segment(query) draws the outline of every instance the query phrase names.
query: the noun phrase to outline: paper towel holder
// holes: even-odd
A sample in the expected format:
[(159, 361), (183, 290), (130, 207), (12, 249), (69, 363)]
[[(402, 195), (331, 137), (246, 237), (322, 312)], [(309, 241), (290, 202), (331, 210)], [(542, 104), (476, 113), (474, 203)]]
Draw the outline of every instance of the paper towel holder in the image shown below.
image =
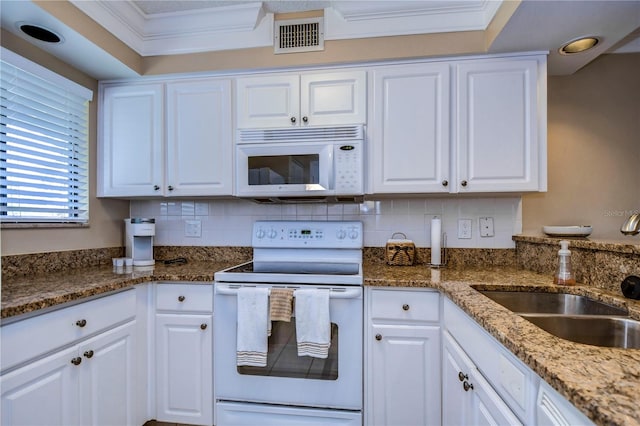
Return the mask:
[(442, 238), (443, 244), (441, 248), (440, 247), (441, 253), (441, 258), (443, 262), (439, 264), (427, 263), (427, 266), (431, 268), (443, 268), (447, 265), (448, 261), (447, 242), (447, 235), (446, 233), (442, 233)]

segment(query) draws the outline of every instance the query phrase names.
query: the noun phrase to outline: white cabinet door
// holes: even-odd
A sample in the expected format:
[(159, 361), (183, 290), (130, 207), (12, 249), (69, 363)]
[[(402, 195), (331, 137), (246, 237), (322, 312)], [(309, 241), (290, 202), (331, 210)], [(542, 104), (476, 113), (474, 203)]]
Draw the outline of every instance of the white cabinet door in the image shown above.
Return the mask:
[(9, 426), (67, 426), (80, 425), (79, 416), (79, 397), (78, 380), (81, 365), (75, 365), (70, 362), (77, 359), (77, 347), (73, 347), (55, 353), (4, 375), (0, 377), (1, 401), (1, 424)]
[(343, 72), (333, 72), (321, 74), (303, 74), (301, 78), (300, 91), (300, 125), (325, 126), (366, 123), (366, 71), (345, 71)]
[(167, 84), (167, 154), (166, 195), (175, 196), (232, 195), (232, 169), (231, 165), (232, 153), (231, 85), (229, 80), (202, 80)]
[(213, 398), (212, 341), (213, 323), (212, 315), (188, 314), (156, 314), (156, 417), (158, 421), (206, 425), (213, 425)]
[(372, 193), (447, 193), (450, 189), (449, 163), (450, 159), (450, 65), (443, 63), (383, 67), (373, 71), (373, 115), (370, 127), (371, 159), (369, 171)]
[(546, 147), (544, 128), (545, 116), (540, 116), (539, 102), (547, 102), (538, 94), (539, 82), (538, 68), (539, 62), (535, 59), (514, 58), (502, 60), (476, 60), (457, 64), (457, 120), (458, 142), (458, 192), (536, 191), (544, 188), (540, 183), (540, 164), (543, 168), (546, 175), (546, 158), (541, 158), (541, 143)]
[(248, 77), (237, 78), (237, 128), (245, 128), (291, 127), (298, 124), (300, 83), (298, 74), (285, 75)]
[(373, 342), (368, 342), (371, 349), (371, 363), (369, 367), (371, 400), (369, 407), (368, 424), (379, 426), (412, 425), (434, 425), (440, 423), (440, 328), (435, 326), (372, 325)]
[(163, 84), (146, 84), (106, 86), (102, 94), (101, 129), (98, 152), (98, 196), (150, 196), (162, 194), (164, 170), (163, 117)]
[(442, 402), (442, 424), (446, 426), (461, 425), (518, 425), (522, 424), (491, 386), (482, 376), (472, 361), (463, 350), (455, 341), (448, 332), (443, 332), (443, 369)]
[(366, 122), (366, 71), (342, 71), (338, 72), (268, 75), (237, 78), (237, 128), (261, 128), (307, 126), (332, 126), (344, 124), (357, 124)]
[(81, 344), (78, 350), (78, 356), (82, 357), (80, 384), (80, 417), (82, 425), (135, 425), (136, 409), (145, 402), (139, 401), (135, 391), (136, 367), (135, 348), (136, 322), (132, 321), (126, 324), (101, 334)]

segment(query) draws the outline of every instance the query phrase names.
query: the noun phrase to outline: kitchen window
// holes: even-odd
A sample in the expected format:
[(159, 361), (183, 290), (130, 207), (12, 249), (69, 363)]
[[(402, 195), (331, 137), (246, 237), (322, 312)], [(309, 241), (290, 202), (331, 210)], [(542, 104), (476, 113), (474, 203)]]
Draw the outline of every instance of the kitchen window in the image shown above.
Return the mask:
[(92, 91), (17, 55), (12, 52), (2, 48), (0, 66), (0, 223), (67, 223), (88, 224), (89, 179), (88, 172), (88, 107), (93, 95)]

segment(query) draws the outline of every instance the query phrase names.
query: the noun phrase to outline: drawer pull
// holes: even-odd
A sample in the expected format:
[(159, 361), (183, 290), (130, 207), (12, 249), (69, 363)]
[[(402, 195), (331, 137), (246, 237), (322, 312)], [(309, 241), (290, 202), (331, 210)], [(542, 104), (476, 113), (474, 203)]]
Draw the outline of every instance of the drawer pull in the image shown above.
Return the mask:
[(200, 329), (202, 330), (206, 330), (207, 326), (207, 325), (208, 324), (204, 323), (200, 325)]
[(80, 357), (73, 357), (71, 361), (72, 364), (77, 366), (78, 365), (82, 362), (82, 358)]
[(178, 297), (178, 301), (181, 302), (183, 302), (185, 300), (185, 296), (182, 296), (182, 295)]
[(407, 304), (403, 304), (402, 308), (404, 311), (408, 311), (410, 308), (411, 307)]
[(376, 333), (375, 338), (377, 341), (381, 341), (382, 340), (382, 336), (381, 334), (377, 334)]
[(472, 390), (474, 389), (473, 385), (466, 381), (464, 381), (463, 386), (464, 390), (467, 391)]
[(463, 380), (468, 379), (468, 375), (463, 373), (464, 372), (459, 372), (458, 375), (458, 377), (460, 381), (465, 381)]
[(83, 355), (87, 358), (92, 358), (94, 354), (94, 351), (92, 350), (87, 350), (89, 351), (85, 351)]
[(81, 328), (86, 326), (87, 322), (85, 319), (81, 319), (81, 320), (76, 321), (76, 325)]

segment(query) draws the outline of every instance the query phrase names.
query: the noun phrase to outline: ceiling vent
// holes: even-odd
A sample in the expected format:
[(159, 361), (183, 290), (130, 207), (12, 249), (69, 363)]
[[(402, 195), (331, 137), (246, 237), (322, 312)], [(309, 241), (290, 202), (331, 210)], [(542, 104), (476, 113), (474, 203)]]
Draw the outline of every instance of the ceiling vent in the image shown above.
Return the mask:
[(274, 54), (318, 51), (324, 50), (324, 42), (323, 17), (315, 17), (315, 18), (275, 21), (275, 27)]

